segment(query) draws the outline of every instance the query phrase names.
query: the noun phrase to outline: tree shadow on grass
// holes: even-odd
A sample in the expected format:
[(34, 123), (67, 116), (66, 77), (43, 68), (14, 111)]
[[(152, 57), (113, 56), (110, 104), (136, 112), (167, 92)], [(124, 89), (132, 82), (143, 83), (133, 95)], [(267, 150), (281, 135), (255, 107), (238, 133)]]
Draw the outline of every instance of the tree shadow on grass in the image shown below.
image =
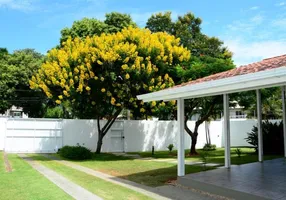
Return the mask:
[[(172, 182), (177, 180), (177, 165), (175, 165), (170, 167), (162, 168), (135, 173), (123, 176), (118, 176), (118, 178), (126, 179), (137, 183), (153, 187), (163, 186), (164, 185)], [(209, 167), (203, 168), (202, 166), (198, 165), (185, 165), (186, 170), (186, 174), (196, 173), (201, 171), (215, 169), (214, 167)]]
[[(94, 152), (91, 159), (81, 160), (71, 160), (63, 157), (58, 154), (45, 154), (51, 156), (52, 159), (57, 160), (63, 160), (75, 162), (87, 162), (94, 161), (103, 162), (112, 161), (133, 160), (136, 158), (111, 154), (110, 153), (106, 153), (96, 154)], [(28, 156), (32, 158), (35, 160), (41, 160), (43, 156), (41, 156), (41, 154), (33, 154)], [(55, 158), (57, 159), (54, 159)]]
[[(86, 165), (84, 164), (80, 164), (84, 166), (92, 169), (90, 162), (102, 162), (115, 161), (115, 163), (107, 163), (100, 166), (107, 166), (98, 170), (111, 175), (115, 175), (118, 179), (119, 178), (127, 180), (147, 186), (153, 187), (162, 186), (171, 182), (177, 180), (177, 165), (168, 163), (165, 164), (161, 162), (143, 161), (142, 160), (129, 163), (125, 163), (126, 165), (125, 169), (124, 166), (118, 167), (118, 165), (125, 164), (123, 163), (116, 163), (116, 161), (133, 161), (134, 159), (121, 156), (118, 156), (110, 154), (101, 154), (100, 156), (96, 155), (93, 159), (82, 161), (72, 161), (75, 162), (79, 162), (83, 163), (88, 161), (90, 163)], [(195, 173), (206, 170), (214, 169), (214, 167), (204, 167), (200, 165), (185, 165), (186, 174)], [(30, 158), (36, 161), (42, 161), (47, 162), (54, 161), (41, 155), (29, 155)], [(112, 169), (122, 174), (127, 174), (123, 175), (113, 174)], [(114, 167), (111, 166), (114, 165)]]

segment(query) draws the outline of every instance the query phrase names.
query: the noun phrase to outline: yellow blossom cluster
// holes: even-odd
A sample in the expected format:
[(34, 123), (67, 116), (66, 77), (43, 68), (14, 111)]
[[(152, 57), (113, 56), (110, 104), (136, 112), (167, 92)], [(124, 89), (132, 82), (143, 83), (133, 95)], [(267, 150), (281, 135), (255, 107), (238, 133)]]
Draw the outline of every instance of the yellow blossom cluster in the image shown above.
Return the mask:
[[(166, 72), (162, 72), (161, 67), (170, 68), (190, 58), (190, 51), (179, 44), (179, 39), (162, 32), (152, 33), (147, 29), (128, 27), (117, 33), (109, 34), (102, 34), (99, 36), (88, 37), (84, 39), (74, 38), (73, 41), (70, 37), (61, 48), (55, 48), (49, 51), (46, 61), (41, 67), (38, 72), (30, 81), (30, 87), (33, 89), (42, 89), (49, 98), (53, 98), (57, 104), (61, 104), (64, 100), (72, 100), (73, 103), (78, 95), (84, 95), (83, 100), (94, 106), (113, 105), (111, 106), (134, 108), (143, 113), (146, 111), (145, 105), (136, 99), (136, 95), (163, 89), (167, 88), (174, 85), (173, 79)], [(155, 107), (157, 102), (152, 102), (150, 107)], [(157, 106), (163, 106), (162, 103)]]

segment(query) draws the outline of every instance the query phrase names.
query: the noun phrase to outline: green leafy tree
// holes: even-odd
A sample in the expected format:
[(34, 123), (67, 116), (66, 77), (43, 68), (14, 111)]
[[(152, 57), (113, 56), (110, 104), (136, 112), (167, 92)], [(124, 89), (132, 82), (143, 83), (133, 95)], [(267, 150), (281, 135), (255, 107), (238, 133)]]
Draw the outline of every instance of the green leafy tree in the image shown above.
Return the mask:
[(14, 72), (16, 71), (15, 67), (10, 66), (7, 64), (8, 54), (6, 55), (5, 56), (3, 55), (2, 59), (0, 61), (0, 113), (3, 113), (12, 106), (10, 102), (7, 100), (13, 99), (15, 98), (15, 94), (14, 92), (15, 88), (13, 87), (17, 84), (17, 80), (14, 78), (16, 73)]
[[(282, 109), (281, 88), (279, 87), (273, 87), (275, 88), (260, 89), (261, 93), (262, 113), (262, 119), (266, 120), (269, 119), (281, 119), (283, 114)], [(248, 118), (256, 118), (257, 116), (257, 105), (256, 92), (254, 91), (250, 91), (246, 92), (243, 92), (238, 95), (237, 95), (236, 99), (241, 107), (242, 106), (243, 106)]]
[(161, 13), (153, 14), (148, 20), (146, 24), (146, 28), (153, 32), (166, 32), (170, 34), (174, 34), (174, 24), (172, 21), (171, 16), (171, 12), (164, 12), (166, 13)]
[(31, 49), (25, 49), (21, 50), (18, 50), (11, 54), (9, 54), (7, 50), (0, 51), (0, 69), (1, 74), (0, 77), (0, 110), (2, 114), (13, 105), (23, 107), (23, 111), (31, 117), (42, 117), (44, 113), (43, 106), (47, 98), (40, 92), (33, 91), (29, 87), (29, 80), (32, 76), (39, 68), (43, 60), (43, 55)]
[[(202, 33), (200, 28), (202, 21), (200, 18), (194, 16), (191, 12), (179, 17), (176, 21), (172, 21), (170, 12), (160, 13), (152, 15), (147, 21), (146, 28), (149, 28), (152, 32), (164, 31), (179, 38), (182, 45), (186, 47), (190, 50), (192, 55), (190, 60), (181, 65), (184, 67), (178, 66), (177, 70), (170, 74), (176, 84), (193, 80), (213, 74), (231, 69), (235, 67), (231, 58), (232, 55), (218, 38), (208, 36)], [(208, 98), (189, 99), (185, 101), (185, 108), (186, 118), (185, 129), (192, 139), (192, 142), (190, 150), (190, 154), (197, 154), (195, 146), (196, 146), (199, 126), (205, 121), (211, 118), (216, 118), (220, 115), (222, 108), (222, 97), (206, 97)], [(200, 118), (196, 121), (194, 129), (192, 131), (187, 125), (187, 120), (193, 116), (198, 114)]]
[(110, 33), (115, 33), (120, 31), (125, 28), (130, 26), (134, 27), (138, 27), (137, 26), (135, 22), (134, 23), (130, 15), (126, 14), (124, 14), (117, 12), (110, 12), (112, 13), (108, 13), (104, 16), (106, 17), (104, 21), (104, 22), (107, 26), (107, 32)]
[(82, 20), (76, 21), (73, 24), (71, 28), (64, 28), (61, 32), (61, 36), (60, 40), (61, 44), (69, 38), (69, 37), (74, 38), (78, 37), (79, 38), (84, 38), (88, 36), (98, 35), (98, 36), (102, 34), (103, 33), (115, 33), (122, 30), (122, 29), (127, 27), (130, 26), (136, 27), (135, 21), (134, 23), (131, 18), (129, 14), (124, 14), (116, 12), (111, 12), (113, 13), (107, 13), (104, 21), (101, 21), (97, 19), (93, 18), (83, 18)]
[[(82, 40), (76, 37), (73, 41), (70, 37), (63, 45), (62, 48), (56, 48), (49, 51), (46, 62), (42, 66), (34, 77), (30, 81), (31, 88), (43, 90), (46, 95), (56, 103), (60, 105), (66, 102), (70, 103), (74, 115), (81, 118), (96, 118), (98, 123), (98, 139), (96, 152), (100, 154), (103, 139), (117, 117), (124, 108), (130, 110), (137, 115), (147, 116), (161, 108), (167, 105), (163, 102), (159, 103), (153, 102), (146, 104), (141, 101), (137, 100), (136, 95), (155, 91), (173, 86), (174, 82), (167, 72), (182, 62), (189, 60), (190, 52), (181, 46), (178, 39), (173, 36), (161, 32), (152, 34), (149, 30), (129, 27), (119, 32), (111, 34), (103, 34), (100, 36), (87, 37)], [(101, 128), (100, 119), (106, 119), (106, 123)], [(175, 101), (167, 103), (174, 105)]]

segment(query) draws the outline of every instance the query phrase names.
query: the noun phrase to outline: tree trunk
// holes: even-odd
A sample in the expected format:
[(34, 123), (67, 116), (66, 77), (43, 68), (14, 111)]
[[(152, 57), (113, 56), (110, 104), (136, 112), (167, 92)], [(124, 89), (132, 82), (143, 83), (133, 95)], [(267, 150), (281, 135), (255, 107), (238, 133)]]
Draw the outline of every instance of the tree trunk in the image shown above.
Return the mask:
[(188, 154), (193, 155), (198, 155), (198, 153), (196, 151), (197, 138), (198, 134), (194, 134), (194, 135), (195, 136), (191, 137), (192, 141), (191, 144), (190, 153)]
[(187, 133), (188, 133), (192, 140), (191, 145), (191, 146), (190, 150), (189, 155), (198, 155), (198, 153), (196, 151), (196, 147), (198, 132), (198, 130), (200, 123), (196, 122), (195, 126), (194, 131), (192, 131), (188, 128), (187, 123), (187, 116), (185, 119), (185, 129)]
[(108, 131), (111, 127), (122, 110), (120, 109), (118, 110), (117, 110), (114, 114), (112, 118), (108, 119), (108, 120), (105, 125), (104, 125), (102, 129), (101, 130), (100, 123), (100, 118), (98, 115), (97, 119), (98, 135), (98, 139), (96, 151), (97, 154), (101, 153), (102, 143), (103, 145), (103, 139), (105, 135), (106, 135)]
[[(98, 141), (97, 141), (97, 148), (96, 149), (96, 153), (99, 154), (101, 152), (102, 144), (103, 144), (103, 138), (101, 136), (99, 136)], [(99, 134), (100, 135), (100, 134)]]
[[(196, 146), (198, 133), (198, 129), (200, 125), (204, 122), (208, 120), (212, 113), (216, 104), (216, 101), (221, 97), (216, 97), (218, 98), (214, 99), (208, 110), (204, 115), (200, 116), (200, 118), (196, 121), (194, 131), (192, 131), (188, 128), (187, 124), (188, 116), (185, 116), (185, 129), (187, 133), (188, 133), (192, 140), (191, 145), (190, 151), (190, 155), (198, 155), (198, 153), (196, 151)], [(209, 137), (210, 140), (210, 135), (208, 135)], [(194, 109), (195, 107), (191, 108)]]

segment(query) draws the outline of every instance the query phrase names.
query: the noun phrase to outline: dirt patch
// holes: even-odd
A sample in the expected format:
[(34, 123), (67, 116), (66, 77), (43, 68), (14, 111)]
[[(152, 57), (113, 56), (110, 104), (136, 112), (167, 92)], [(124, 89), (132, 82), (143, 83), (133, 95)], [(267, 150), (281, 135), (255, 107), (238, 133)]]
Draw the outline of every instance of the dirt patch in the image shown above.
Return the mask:
[(174, 179), (170, 179), (165, 182), (165, 184), (174, 185), (176, 185), (177, 181), (177, 180), (175, 177)]
[(3, 156), (4, 160), (5, 168), (7, 172), (12, 172), (12, 168), (10, 164), (6, 153), (4, 151)]

